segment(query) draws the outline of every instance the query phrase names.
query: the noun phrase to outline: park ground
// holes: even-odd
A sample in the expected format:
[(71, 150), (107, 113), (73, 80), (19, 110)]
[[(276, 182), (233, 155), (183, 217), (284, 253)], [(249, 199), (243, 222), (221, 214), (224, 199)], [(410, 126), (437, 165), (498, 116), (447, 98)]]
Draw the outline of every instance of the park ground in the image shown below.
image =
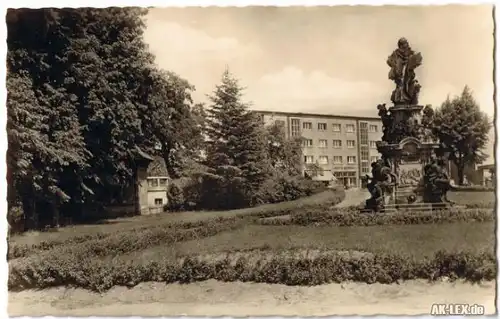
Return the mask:
[(166, 315), (177, 316), (271, 316), (374, 315), (378, 314), (395, 315), (428, 315), (433, 303), (464, 303), (485, 305), (486, 314), (493, 314), (495, 310), (495, 283), (491, 282), (473, 285), (461, 282), (449, 283), (443, 282), (430, 284), (422, 281), (410, 281), (395, 285), (353, 283), (331, 284), (309, 287), (302, 287), (271, 284), (231, 282), (225, 283), (212, 280), (186, 285), (154, 283), (143, 283), (133, 288), (117, 287), (103, 294), (90, 293), (82, 289), (62, 288), (55, 288), (39, 291), (25, 291), (9, 295), (8, 313), (12, 316), (30, 315), (45, 316), (158, 316)]
[[(92, 315), (111, 316), (139, 315), (143, 316), (178, 315), (240, 316), (253, 315), (296, 315), (301, 316), (398, 314), (413, 315), (429, 313), (432, 303), (476, 303), (485, 306), (487, 313), (494, 313), (495, 285), (492, 280), (473, 284), (461, 281), (450, 282), (446, 277), (437, 281), (411, 280), (391, 284), (352, 282), (326, 284), (314, 286), (288, 286), (277, 284), (238, 282), (222, 282), (211, 279), (187, 284), (151, 282), (141, 282), (131, 288), (116, 286), (99, 293), (76, 287), (51, 287), (44, 289), (26, 289), (9, 293), (9, 316), (88, 316)], [(211, 258), (237, 252), (257, 252), (264, 255), (292, 250), (307, 251), (307, 255), (319, 250), (354, 251), (364, 254), (391, 253), (417, 260), (431, 258), (438, 251), (475, 253), (481, 251), (493, 253), (495, 241), (494, 222), (456, 222), (432, 224), (359, 226), (342, 227), (329, 225), (266, 225), (257, 223), (252, 218), (236, 229), (225, 230), (210, 236), (180, 240), (171, 244), (153, 244), (130, 251), (115, 253), (99, 257), (103, 264), (130, 263), (142, 264), (160, 258), (178, 258), (182, 256), (202, 255)], [(183, 222), (196, 222), (210, 220), (215, 218), (251, 215), (257, 208), (224, 212), (192, 212), (137, 217), (117, 220), (97, 225), (82, 225), (63, 228), (56, 232), (30, 233), (11, 237), (10, 243), (29, 247), (44, 242), (70, 240), (76, 236), (110, 233), (132, 234), (135, 229), (143, 227), (167, 225)], [(259, 212), (293, 209), (298, 206), (308, 207), (317, 204), (328, 210), (336, 193), (329, 191), (296, 201), (258, 207)], [(348, 190), (342, 203), (336, 203), (337, 208), (348, 208), (368, 197), (360, 190)], [(456, 196), (470, 203), (494, 202), (494, 193), (477, 194)], [(51, 254), (50, 250), (41, 253)], [(20, 262), (22, 258), (11, 261)], [(79, 244), (70, 244), (70, 248)]]

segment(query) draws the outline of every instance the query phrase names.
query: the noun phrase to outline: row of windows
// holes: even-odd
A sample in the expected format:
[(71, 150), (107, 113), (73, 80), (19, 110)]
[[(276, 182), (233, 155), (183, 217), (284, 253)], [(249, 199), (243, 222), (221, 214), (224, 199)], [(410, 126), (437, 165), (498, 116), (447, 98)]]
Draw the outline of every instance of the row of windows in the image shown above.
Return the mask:
[[(318, 157), (318, 159), (317, 164), (324, 165), (329, 164), (329, 157), (325, 155), (322, 155)], [(311, 155), (307, 155), (305, 156), (304, 157), (304, 163), (308, 164), (312, 164), (315, 163), (314, 158), (315, 157)], [(343, 164), (343, 157), (341, 156), (333, 156), (332, 159), (333, 164)], [(356, 164), (356, 156), (347, 156), (347, 164)], [(373, 156), (370, 158), (371, 162), (374, 162), (378, 160), (378, 156)]]
[(166, 178), (148, 178), (147, 182), (149, 187), (162, 187), (167, 186), (168, 179)]
[[(311, 139), (304, 139), (302, 143), (303, 148), (304, 147), (309, 147), (307, 148), (313, 147), (313, 140)], [(319, 139), (318, 147), (321, 148), (328, 148), (328, 140), (324, 139)], [(333, 140), (332, 143), (332, 147), (335, 148), (342, 148), (342, 140)], [(355, 140), (346, 140), (347, 149), (348, 148), (354, 148), (355, 146)], [(370, 141), (369, 144), (371, 149), (376, 149), (376, 141)]]
[[(296, 119), (292, 119), (292, 131), (300, 131), (300, 120)], [(355, 124), (345, 124), (345, 131), (349, 133), (355, 133)], [(312, 122), (302, 122), (302, 130), (312, 130), (313, 126)], [(332, 126), (332, 132), (342, 132), (342, 125), (335, 122)], [(329, 128), (327, 123), (317, 123), (317, 127), (318, 131), (325, 131)], [(378, 126), (373, 124), (369, 126), (369, 132), (374, 133), (378, 133)], [(276, 120), (277, 125), (285, 125), (285, 122), (281, 120)]]

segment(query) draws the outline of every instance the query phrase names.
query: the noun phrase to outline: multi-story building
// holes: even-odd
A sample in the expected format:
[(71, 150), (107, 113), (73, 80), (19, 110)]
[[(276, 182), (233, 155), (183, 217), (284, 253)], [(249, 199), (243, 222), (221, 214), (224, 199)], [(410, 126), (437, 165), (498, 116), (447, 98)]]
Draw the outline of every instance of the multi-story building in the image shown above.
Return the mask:
[(311, 163), (322, 170), (314, 179), (329, 181), (334, 176), (340, 182), (351, 187), (361, 187), (361, 177), (371, 172), (371, 163), (381, 157), (376, 148), (376, 142), (381, 140), (382, 134), (382, 123), (379, 117), (361, 117), (303, 113), (263, 111), (254, 111), (262, 117), (264, 123), (270, 124), (275, 121), (284, 127), (288, 138), (297, 137), (303, 137), (304, 168), (306, 172)]

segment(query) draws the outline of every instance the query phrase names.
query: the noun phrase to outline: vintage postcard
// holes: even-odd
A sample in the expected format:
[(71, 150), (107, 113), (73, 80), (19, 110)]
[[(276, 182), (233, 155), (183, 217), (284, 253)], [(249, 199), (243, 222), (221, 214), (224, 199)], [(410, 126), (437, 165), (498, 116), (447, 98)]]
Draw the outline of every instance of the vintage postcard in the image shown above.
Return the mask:
[(484, 315), (496, 313), (496, 174), (495, 157), (494, 6), (488, 5), (402, 6), (359, 6), (137, 7), (8, 9), (7, 14), (7, 85), (8, 287), (8, 312), (10, 316), (265, 316), (387, 315)]

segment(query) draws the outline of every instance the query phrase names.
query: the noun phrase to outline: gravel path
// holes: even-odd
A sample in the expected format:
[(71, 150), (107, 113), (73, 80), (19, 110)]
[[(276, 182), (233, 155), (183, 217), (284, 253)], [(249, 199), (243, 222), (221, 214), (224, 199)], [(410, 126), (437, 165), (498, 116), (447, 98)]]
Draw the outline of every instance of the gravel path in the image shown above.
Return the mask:
[(428, 314), (433, 303), (463, 303), (483, 305), (486, 309), (486, 314), (493, 314), (495, 310), (495, 282), (489, 282), (473, 285), (461, 282), (451, 283), (443, 282), (431, 284), (423, 281), (407, 281), (398, 285), (368, 284), (356, 283), (332, 284), (310, 287), (305, 287), (251, 283), (232, 282), (226, 283), (211, 280), (186, 285), (155, 283), (143, 283), (131, 289), (117, 287), (103, 294), (92, 293), (83, 289), (55, 288), (37, 291), (30, 290), (9, 294), (8, 312), (10, 316), (176, 316), (184, 315), (191, 316), (302, 316), (353, 315), (417, 315)]
[(346, 196), (344, 200), (335, 206), (339, 208), (353, 206), (357, 206), (364, 202), (364, 201), (370, 197), (370, 196), (369, 192), (365, 189), (360, 189), (350, 189), (346, 190)]

